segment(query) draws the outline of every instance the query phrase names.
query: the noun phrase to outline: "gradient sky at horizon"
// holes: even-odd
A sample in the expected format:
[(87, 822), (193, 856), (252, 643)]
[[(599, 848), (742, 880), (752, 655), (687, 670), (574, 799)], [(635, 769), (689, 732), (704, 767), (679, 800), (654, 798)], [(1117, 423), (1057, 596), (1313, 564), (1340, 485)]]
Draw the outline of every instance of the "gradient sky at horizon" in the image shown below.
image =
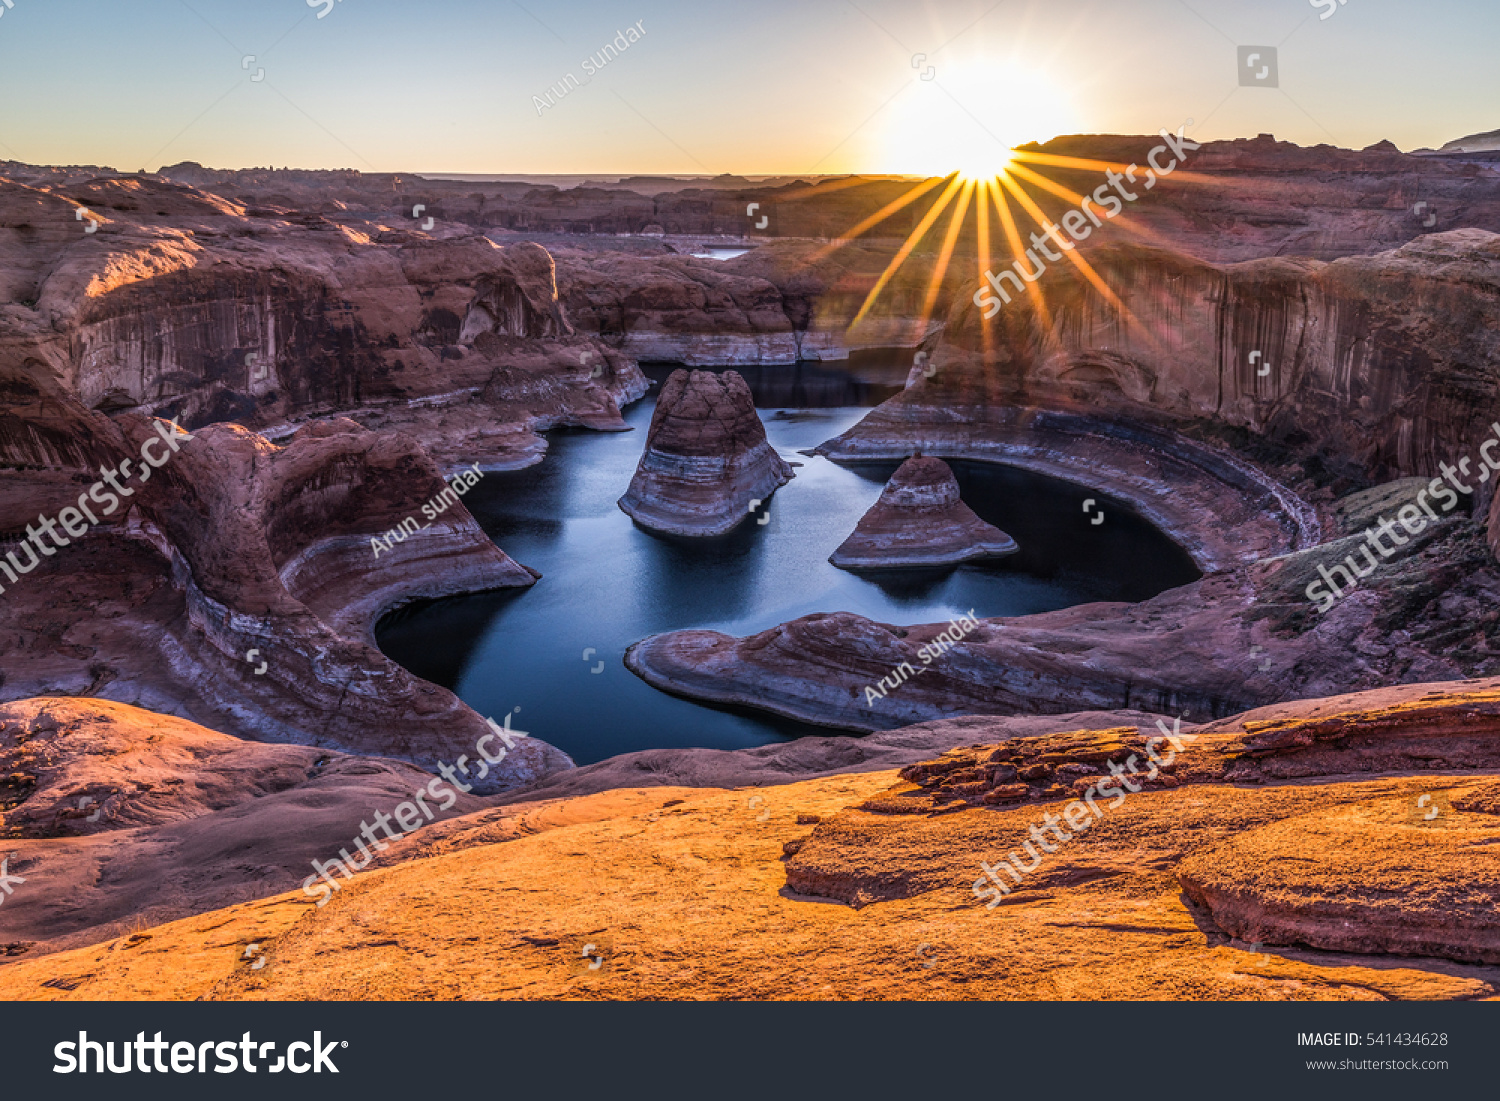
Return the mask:
[[(1500, 70), (1491, 57), (1500, 34), (1497, 0), (1350, 0), (1320, 19), (1333, 0), (1127, 0), (1070, 4), (1034, 0), (763, 0), (753, 5), (714, 0), (585, 0), (546, 7), (540, 0), (454, 0), (435, 6), (392, 0), (15, 0), (0, 18), (0, 156), (40, 164), (98, 164), (128, 171), (191, 160), (215, 167), (281, 166), (440, 173), (653, 174), (946, 173), (1011, 145), (1067, 133), (1150, 133), (1195, 119), (1188, 132), (1199, 141), (1269, 133), (1305, 145), (1327, 142), (1357, 149), (1386, 137), (1408, 150), (1500, 127)], [(638, 20), (646, 35), (540, 114), (533, 98), (586, 76), (582, 62)], [(1236, 45), (1276, 46), (1280, 87), (1239, 87)]]

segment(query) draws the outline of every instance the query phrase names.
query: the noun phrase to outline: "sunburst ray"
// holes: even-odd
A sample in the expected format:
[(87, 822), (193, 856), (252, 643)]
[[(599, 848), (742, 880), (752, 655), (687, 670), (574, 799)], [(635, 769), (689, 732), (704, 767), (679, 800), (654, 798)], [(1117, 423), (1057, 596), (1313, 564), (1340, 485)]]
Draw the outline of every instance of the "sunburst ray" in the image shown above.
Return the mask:
[(955, 174), (946, 178), (949, 182), (947, 187), (913, 230), (871, 289), (862, 306), (850, 324), (850, 330), (862, 321), (883, 289), (920, 242), (963, 184)]
[(935, 177), (915, 185), (912, 189), (864, 219), (849, 231), (832, 241), (809, 257), (807, 264), (811, 265), (851, 243), (873, 227), (901, 210), (943, 182), (946, 177)]
[[(991, 193), (1001, 224), (1014, 258), (1019, 261), (1026, 252), (1004, 191), (1001, 187), (992, 186)], [(1045, 328), (1051, 329), (1051, 318), (1039, 280), (1025, 280), (1026, 292), (1035, 299), (1035, 306)], [(997, 182), (1004, 184), (1004, 177), (997, 177)]]
[(927, 325), (935, 308), (949, 264), (963, 226), (968, 207), (976, 186), (976, 180), (965, 180), (954, 211), (950, 218), (948, 228), (938, 257), (934, 265), (932, 274), (917, 325), (917, 340), (925, 337)]
[(1002, 174), (1000, 182), (1017, 200), (1043, 232), (1047, 235), (1049, 225), (1054, 232), (1063, 254), (1110, 304), (1115, 307), (1128, 324), (1141, 325), (1126, 305), (1088, 262), (1078, 255), (1076, 245), (1062, 245), (1060, 228), (1048, 220), (1045, 214), (1023, 188), (1006, 174)]
[[(989, 203), (991, 183), (988, 179), (979, 181), (976, 208), (978, 280), (981, 287), (986, 284), (986, 276), (991, 260), (990, 254)], [(992, 334), (994, 329), (980, 317), (982, 352), (985, 363), (990, 360), (993, 345)]]

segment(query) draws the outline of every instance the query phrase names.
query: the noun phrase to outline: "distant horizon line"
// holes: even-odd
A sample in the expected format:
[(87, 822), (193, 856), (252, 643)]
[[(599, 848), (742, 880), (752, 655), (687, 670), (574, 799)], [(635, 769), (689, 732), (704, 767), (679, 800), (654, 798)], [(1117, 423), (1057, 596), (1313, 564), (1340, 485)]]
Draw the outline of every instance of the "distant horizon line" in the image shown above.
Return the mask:
[[(110, 165), (86, 164), (51, 164), (4, 158), (0, 164), (17, 164), (33, 168), (71, 169), (95, 169), (123, 175), (161, 175), (167, 169), (190, 164), (208, 172), (247, 172), (251, 171), (319, 173), (352, 172), (362, 176), (405, 175), (424, 179), (497, 182), (543, 179), (618, 182), (629, 179), (685, 181), (708, 180), (730, 177), (753, 182), (778, 179), (828, 179), (857, 177), (873, 179), (920, 179), (944, 178), (936, 173), (849, 170), (834, 172), (648, 172), (644, 171), (622, 172), (597, 170), (582, 172), (468, 172), (412, 170), (408, 169), (368, 170), (348, 166), (320, 167), (249, 165), (233, 168), (214, 167), (192, 159), (162, 165), (156, 170), (122, 170)], [(1436, 146), (1421, 146), (1406, 150), (1395, 147), (1402, 155), (1471, 156), (1477, 154), (1500, 152), (1500, 129), (1467, 135)], [(1313, 149), (1325, 146), (1350, 152), (1366, 152), (1391, 142), (1387, 139), (1359, 149), (1322, 142), (1309, 147), (1264, 132), (1256, 135), (1204, 140), (1203, 145), (1257, 141), (1265, 138), (1301, 149)], [(1118, 133), (1079, 133), (1056, 135), (1044, 141), (1035, 140), (1012, 147), (1018, 149), (1044, 149), (1055, 141), (1083, 138), (1108, 139), (1151, 138), (1155, 135)], [(1480, 148), (1466, 149), (1458, 143), (1480, 138)]]

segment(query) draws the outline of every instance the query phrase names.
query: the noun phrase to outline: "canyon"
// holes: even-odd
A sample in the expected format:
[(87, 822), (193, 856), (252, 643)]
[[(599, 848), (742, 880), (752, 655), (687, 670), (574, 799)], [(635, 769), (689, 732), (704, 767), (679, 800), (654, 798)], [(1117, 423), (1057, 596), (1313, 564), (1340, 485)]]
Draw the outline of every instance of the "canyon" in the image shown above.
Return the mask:
[[(916, 184), (882, 177), (643, 189), (462, 182), (351, 172), (216, 171), (185, 163), (150, 175), (0, 162), (0, 554), (171, 420), (194, 437), (113, 516), (0, 595), (0, 813), (22, 884), (0, 910), (5, 998), (907, 997), (1160, 998), (1496, 997), (1495, 727), (1500, 677), (1500, 512), (1486, 467), (1464, 468), (1460, 502), (1322, 614), (1306, 592), (1327, 567), (1481, 444), (1500, 415), (1500, 171), (1481, 161), (1293, 145), (1263, 137), (1202, 145), (1186, 168), (1097, 234), (988, 321), (973, 300), (984, 270), (967, 229), (941, 271), (928, 240), (897, 270), (889, 264), (926, 207), (917, 200), (847, 238)], [(547, 463), (549, 432), (629, 432), (622, 410), (651, 393), (644, 365), (671, 364), (620, 508), (649, 532), (713, 541), (804, 482), (770, 444), (742, 371), (879, 351), (919, 357), (904, 388), (811, 452), (841, 466), (904, 463), (834, 563), (847, 568), (948, 565), (1017, 547), (963, 504), (948, 463), (1002, 464), (1067, 481), (1103, 504), (1075, 518), (1080, 542), (1132, 515), (1174, 539), (1203, 576), (1148, 598), (989, 618), (885, 699), (861, 691), (929, 646), (948, 624), (885, 623), (831, 608), (745, 635), (678, 629), (635, 640), (624, 663), (649, 686), (714, 707), (751, 709), (846, 733), (744, 749), (653, 748), (579, 767), (538, 730), (423, 830), (394, 843), (322, 908), (298, 889), (309, 860), (334, 856), (372, 806), (392, 806), (487, 735), (486, 716), (381, 654), (374, 627), (395, 609), (470, 593), (531, 593), (547, 581), (494, 542), (461, 500), (373, 560), (370, 549), (467, 469), (474, 477)], [(1143, 746), (1161, 719), (1196, 736), (1177, 761), (987, 910), (972, 890), (982, 862), (1018, 848), (1032, 823)], [(1140, 160), (1154, 138), (1062, 137), (1032, 152), (1110, 162)], [(750, 247), (729, 261), (683, 254), (708, 239)], [(1070, 189), (1096, 174), (1075, 166), (1048, 174)], [(267, 944), (269, 965), (251, 972), (241, 949)], [(577, 968), (582, 944), (598, 945), (607, 965)]]

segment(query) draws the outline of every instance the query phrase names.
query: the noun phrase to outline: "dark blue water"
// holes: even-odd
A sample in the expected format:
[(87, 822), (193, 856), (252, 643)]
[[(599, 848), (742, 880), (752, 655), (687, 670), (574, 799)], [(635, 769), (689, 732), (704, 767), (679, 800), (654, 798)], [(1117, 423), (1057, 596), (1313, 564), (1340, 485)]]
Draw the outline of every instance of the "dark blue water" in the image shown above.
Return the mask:
[[(743, 636), (813, 612), (850, 611), (893, 625), (940, 622), (973, 608), (979, 617), (1042, 612), (1094, 600), (1138, 600), (1199, 577), (1187, 554), (1124, 506), (1095, 491), (992, 464), (953, 463), (966, 502), (982, 517), (1016, 537), (1022, 552), (996, 562), (936, 571), (857, 575), (834, 568), (826, 560), (875, 501), (896, 463), (851, 469), (800, 453), (848, 429), (896, 388), (893, 370), (869, 369), (860, 375), (803, 366), (742, 371), (757, 397), (770, 441), (786, 460), (804, 464), (768, 504), (766, 525), (750, 522), (714, 541), (664, 538), (640, 530), (616, 505), (639, 461), (657, 390), (625, 413), (633, 433), (554, 430), (545, 462), (524, 471), (488, 474), (464, 499), (478, 521), (507, 554), (544, 574), (529, 591), (456, 597), (402, 609), (383, 620), (376, 633), (383, 652), (417, 675), (449, 688), (480, 713), (498, 718), (519, 705), (513, 725), (564, 749), (582, 764), (641, 748), (698, 746), (733, 749), (829, 731), (764, 715), (705, 707), (656, 691), (623, 668), (623, 650), (647, 634), (699, 627)], [(1091, 495), (1108, 511), (1106, 524), (1091, 525), (1080, 504)]]

